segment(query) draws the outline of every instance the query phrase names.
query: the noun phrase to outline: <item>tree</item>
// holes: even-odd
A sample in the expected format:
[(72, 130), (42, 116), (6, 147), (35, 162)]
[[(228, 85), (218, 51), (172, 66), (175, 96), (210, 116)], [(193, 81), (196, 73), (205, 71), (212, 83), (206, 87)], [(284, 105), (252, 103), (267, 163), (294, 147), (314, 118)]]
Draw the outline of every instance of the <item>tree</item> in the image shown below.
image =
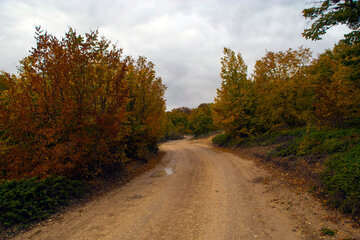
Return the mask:
[(309, 49), (300, 48), (297, 50), (290, 49), (284, 52), (267, 52), (265, 56), (256, 62), (253, 76), (254, 82), (254, 89), (257, 104), (255, 114), (257, 125), (257, 131), (266, 131), (272, 128), (282, 126), (297, 126), (305, 124), (312, 106), (312, 91), (311, 84), (305, 79), (307, 68), (310, 62), (311, 53)]
[(6, 73), (5, 72), (1, 72), (0, 75), (0, 95), (2, 91), (10, 89), (9, 88), (9, 86), (7, 80), (8, 78)]
[(132, 60), (129, 63), (126, 77), (129, 87), (129, 91), (127, 109), (127, 124), (129, 131), (126, 144), (127, 148), (126, 149), (127, 155), (132, 158), (136, 158), (141, 160), (145, 160), (150, 151), (158, 150), (156, 144), (159, 139), (164, 133), (166, 127), (165, 104), (164, 95), (166, 87), (162, 82), (161, 78), (156, 76), (153, 63), (148, 61), (145, 57), (139, 57), (136, 62)]
[(157, 141), (163, 133), (164, 129), (165, 102), (164, 97), (165, 87), (153, 71), (153, 64), (142, 57), (136, 62), (129, 57), (123, 57), (121, 50), (104, 38), (99, 38), (97, 30), (80, 36), (71, 27), (61, 40), (37, 27), (36, 36), (36, 46), (30, 51), (30, 55), (21, 61), (19, 76), (1, 75), (0, 81), (5, 82), (8, 90), (0, 92), (0, 178), (19, 178), (33, 176), (63, 175), (80, 178), (102, 175), (115, 170), (131, 156), (143, 156), (149, 152), (155, 150)]
[(242, 58), (240, 53), (237, 54), (233, 51), (227, 48), (224, 48), (224, 55), (221, 59), (221, 71), (220, 76), (222, 79), (221, 88), (217, 90), (217, 95), (214, 102), (213, 111), (213, 117), (215, 125), (220, 128), (225, 130), (229, 134), (236, 136), (248, 136), (251, 131), (251, 121), (253, 110), (254, 110), (252, 94), (252, 82), (247, 77), (247, 67)]
[(189, 122), (190, 128), (192, 132), (195, 136), (199, 136), (210, 132), (215, 130), (216, 129), (213, 123), (212, 113), (211, 112), (212, 104), (208, 104), (204, 103), (198, 106), (198, 108), (194, 109), (189, 117)]
[(303, 10), (303, 15), (304, 17), (313, 21), (311, 28), (304, 30), (303, 35), (306, 39), (320, 40), (322, 35), (324, 35), (328, 29), (335, 25), (339, 24), (343, 24), (349, 27), (352, 31), (348, 34), (345, 35), (345, 40), (351, 43), (360, 42), (360, 33), (359, 29), (360, 25), (360, 1), (352, 0), (323, 0), (319, 2), (314, 2), (316, 6)]
[(178, 107), (180, 108), (175, 108), (168, 112), (167, 113), (168, 120), (171, 121), (173, 127), (174, 135), (179, 135), (188, 134), (190, 133), (189, 124), (189, 117), (192, 111), (190, 108), (184, 107)]
[(358, 75), (359, 73), (359, 63), (357, 63), (357, 67), (353, 64), (348, 64), (348, 62), (357, 61), (358, 57), (348, 54), (355, 46), (339, 42), (332, 50), (328, 50), (312, 62), (309, 73), (307, 77), (312, 83), (315, 92), (313, 106), (314, 104), (314, 112), (318, 125), (329, 127), (344, 127), (345, 124), (354, 120), (360, 116), (360, 88)]

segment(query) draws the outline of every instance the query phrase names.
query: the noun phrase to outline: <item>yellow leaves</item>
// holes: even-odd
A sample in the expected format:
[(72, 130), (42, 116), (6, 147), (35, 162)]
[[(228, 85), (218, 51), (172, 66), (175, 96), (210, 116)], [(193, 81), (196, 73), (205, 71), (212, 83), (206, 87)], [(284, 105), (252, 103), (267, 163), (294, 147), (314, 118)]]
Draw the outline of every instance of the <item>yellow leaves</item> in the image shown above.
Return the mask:
[(311, 53), (308, 49), (300, 48), (297, 50), (290, 49), (284, 52), (267, 52), (266, 56), (256, 62), (254, 73), (254, 88), (257, 101), (256, 114), (262, 125), (269, 129), (272, 125), (282, 123), (290, 126), (294, 126), (305, 123), (303, 113), (312, 108), (311, 104), (312, 100), (312, 95), (306, 95), (303, 93), (309, 92), (309, 85), (305, 83), (307, 66), (310, 62)]
[(242, 58), (240, 53), (237, 54), (233, 51), (227, 48), (224, 48), (224, 55), (221, 59), (221, 71), (220, 75), (222, 79), (221, 88), (217, 90), (217, 96), (215, 99), (213, 109), (213, 115), (214, 123), (217, 127), (222, 128), (228, 133), (232, 134), (236, 133), (238, 128), (242, 128), (247, 124), (246, 115), (251, 113), (251, 105), (253, 104), (252, 93), (252, 85), (251, 81), (247, 79), (247, 67)]
[[(354, 62), (348, 62), (348, 59), (356, 58), (358, 54), (351, 52), (355, 49), (359, 48), (360, 44), (354, 45), (338, 44), (332, 51), (328, 51), (321, 55), (314, 62), (311, 68), (311, 75), (309, 76), (315, 84), (315, 113), (319, 124), (334, 126), (338, 126), (349, 119), (354, 118), (359, 115), (360, 111), (359, 101), (360, 95), (360, 89), (358, 83), (358, 63)], [(354, 81), (354, 76), (357, 80)]]

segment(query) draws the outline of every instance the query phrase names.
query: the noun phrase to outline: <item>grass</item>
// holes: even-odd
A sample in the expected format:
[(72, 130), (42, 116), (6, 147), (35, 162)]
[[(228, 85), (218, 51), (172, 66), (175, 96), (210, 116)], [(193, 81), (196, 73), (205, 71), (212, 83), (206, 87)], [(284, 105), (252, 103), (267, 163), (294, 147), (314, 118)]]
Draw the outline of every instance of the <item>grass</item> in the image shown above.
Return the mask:
[(360, 144), (360, 129), (353, 128), (349, 129), (336, 129), (325, 131), (320, 131), (314, 130), (307, 132), (303, 132), (283, 145), (280, 146), (274, 150), (271, 154), (274, 156), (284, 156), (295, 155), (299, 156), (314, 155), (329, 155), (341, 152), (344, 152), (353, 147)]
[(302, 157), (317, 156), (326, 156), (325, 169), (321, 174), (322, 184), (322, 193), (327, 199), (327, 203), (332, 207), (336, 208), (345, 213), (360, 214), (360, 129), (353, 128), (347, 129), (334, 129), (326, 131), (324, 130), (315, 130), (309, 131), (289, 141), (285, 144), (278, 147), (269, 154), (272, 156), (298, 156)]
[(81, 182), (58, 176), (60, 177), (51, 177), (43, 179), (34, 178), (6, 181), (0, 181), (0, 231), (16, 225), (26, 225), (37, 220), (41, 220), (45, 219), (55, 212), (60, 207), (68, 204), (69, 200), (79, 197), (85, 193), (85, 189)]
[(321, 231), (321, 235), (324, 236), (334, 236), (335, 235), (335, 231), (332, 230), (328, 228), (322, 228)]

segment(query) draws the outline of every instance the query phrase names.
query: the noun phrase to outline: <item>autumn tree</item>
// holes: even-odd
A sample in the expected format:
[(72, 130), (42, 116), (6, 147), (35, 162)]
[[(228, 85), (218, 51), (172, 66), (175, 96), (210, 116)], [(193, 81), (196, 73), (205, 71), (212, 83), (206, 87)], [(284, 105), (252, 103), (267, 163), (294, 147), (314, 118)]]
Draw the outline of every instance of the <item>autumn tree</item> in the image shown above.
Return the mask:
[(265, 56), (256, 62), (253, 76), (255, 93), (257, 104), (255, 114), (257, 121), (257, 125), (258, 131), (266, 131), (272, 128), (283, 126), (287, 126), (291, 127), (303, 125), (311, 115), (310, 112), (312, 107), (313, 95), (312, 87), (310, 82), (306, 81), (306, 72), (311, 59), (311, 53), (309, 49), (300, 48), (297, 50), (290, 49), (284, 52), (267, 52)]
[(7, 80), (8, 78), (6, 73), (5, 72), (1, 72), (0, 75), (0, 93), (5, 90), (8, 90), (9, 89), (9, 85)]
[[(345, 43), (340, 43), (331, 50), (328, 50), (313, 61), (308, 77), (312, 82), (315, 87), (315, 92), (314, 105), (315, 109), (314, 113), (319, 126), (343, 127), (346, 123), (360, 117), (360, 85), (358, 76), (359, 70), (352, 64), (348, 64), (348, 62), (355, 62), (359, 60), (359, 55), (349, 55), (349, 49), (354, 47)], [(356, 67), (360, 67), (358, 62)]]
[(166, 89), (165, 85), (162, 82), (161, 78), (156, 76), (153, 63), (147, 61), (146, 57), (139, 57), (137, 61), (130, 61), (126, 78), (129, 85), (129, 98), (127, 106), (128, 115), (127, 120), (129, 131), (126, 145), (128, 146), (126, 150), (129, 156), (144, 160), (150, 151), (157, 149), (156, 143), (164, 133), (166, 125), (165, 106), (165, 101), (163, 97)]
[[(61, 40), (37, 27), (36, 36), (36, 47), (30, 51), (30, 55), (21, 61), (19, 76), (5, 75), (10, 89), (1, 94), (0, 107), (0, 132), (5, 132), (2, 136), (0, 172), (2, 178), (15, 178), (31, 176), (65, 175), (73, 177), (91, 177), (113, 171), (127, 159), (129, 150), (127, 146), (131, 134), (134, 134), (133, 127), (138, 124), (137, 119), (143, 117), (140, 127), (145, 128), (148, 134), (147, 144), (153, 145), (161, 131), (156, 127), (157, 117), (164, 115), (164, 87), (159, 79), (154, 77), (151, 64), (141, 58), (136, 65), (130, 57), (123, 57), (122, 51), (103, 37), (99, 38), (97, 30), (80, 36), (71, 27)], [(150, 111), (157, 115), (149, 116)], [(138, 149), (145, 145), (136, 145)], [(144, 94), (152, 95), (144, 98)], [(135, 102), (133, 107), (131, 101)]]
[(225, 130), (229, 134), (236, 136), (248, 136), (251, 132), (254, 107), (253, 90), (253, 85), (247, 76), (247, 67), (242, 58), (240, 53), (235, 54), (235, 52), (227, 48), (224, 48), (224, 55), (221, 59), (221, 71), (220, 76), (222, 80), (221, 84), (221, 88), (217, 90), (217, 95), (214, 102), (213, 109), (213, 116), (215, 125), (220, 128)]
[(191, 131), (195, 136), (199, 136), (210, 132), (215, 130), (216, 128), (213, 123), (212, 112), (212, 104), (204, 103), (199, 105), (196, 109), (193, 109), (189, 117), (189, 127)]

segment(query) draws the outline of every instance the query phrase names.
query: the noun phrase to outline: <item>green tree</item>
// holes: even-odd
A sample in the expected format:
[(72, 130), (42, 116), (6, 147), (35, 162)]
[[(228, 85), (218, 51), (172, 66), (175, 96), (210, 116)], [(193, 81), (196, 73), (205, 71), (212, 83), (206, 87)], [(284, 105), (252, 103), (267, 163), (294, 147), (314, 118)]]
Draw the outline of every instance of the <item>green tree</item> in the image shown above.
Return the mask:
[(203, 103), (198, 106), (198, 108), (194, 109), (189, 117), (189, 122), (190, 128), (192, 132), (195, 136), (200, 136), (200, 135), (208, 133), (215, 130), (215, 125), (214, 127), (213, 120), (211, 110), (211, 104), (209, 104)]
[(335, 25), (343, 24), (349, 27), (352, 31), (348, 34), (345, 35), (345, 40), (349, 42), (360, 42), (360, 33), (359, 29), (360, 25), (360, 1), (350, 0), (323, 0), (314, 2), (314, 6), (310, 8), (303, 10), (303, 15), (304, 17), (313, 21), (311, 28), (304, 30), (303, 35), (306, 39), (320, 40), (322, 35), (324, 35), (328, 29)]
[(0, 74), (0, 93), (5, 90), (8, 90), (9, 88), (8, 80), (7, 80), (8, 78), (6, 73), (2, 72)]
[(175, 135), (179, 135), (188, 134), (190, 133), (189, 124), (189, 117), (192, 111), (190, 108), (184, 107), (180, 107), (178, 108), (173, 109), (169, 112), (167, 112), (167, 115), (168, 119), (173, 123), (171, 124)]
[(150, 152), (157, 150), (157, 142), (164, 133), (166, 124), (165, 109), (165, 101), (163, 97), (166, 87), (162, 82), (161, 78), (156, 76), (153, 63), (148, 61), (145, 57), (139, 57), (137, 61), (130, 60), (126, 77), (129, 89), (128, 92), (127, 117), (128, 135), (126, 143), (126, 152), (129, 157), (138, 159), (145, 160)]
[(220, 76), (222, 79), (221, 88), (217, 90), (217, 96), (213, 108), (213, 116), (215, 125), (220, 128), (225, 130), (229, 134), (236, 136), (247, 136), (251, 133), (252, 117), (254, 109), (254, 104), (252, 96), (253, 94), (253, 84), (247, 77), (247, 67), (242, 58), (240, 53), (235, 54), (235, 52), (227, 48), (224, 48), (224, 55), (221, 59), (221, 71)]

